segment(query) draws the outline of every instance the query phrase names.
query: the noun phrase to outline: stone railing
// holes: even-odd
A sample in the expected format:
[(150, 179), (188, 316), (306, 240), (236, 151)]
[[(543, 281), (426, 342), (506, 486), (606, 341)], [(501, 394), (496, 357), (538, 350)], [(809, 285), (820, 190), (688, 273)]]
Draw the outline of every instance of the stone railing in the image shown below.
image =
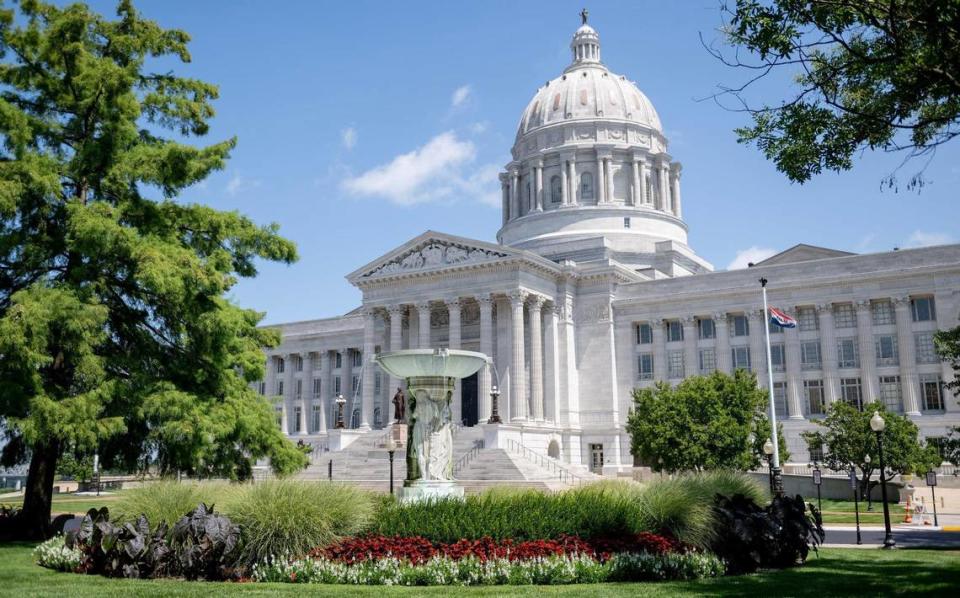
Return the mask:
[(575, 473), (552, 457), (542, 455), (518, 442), (511, 439), (507, 439), (507, 450), (508, 450), (539, 466), (544, 468), (556, 475), (559, 481), (571, 485), (579, 485), (591, 482), (592, 480)]

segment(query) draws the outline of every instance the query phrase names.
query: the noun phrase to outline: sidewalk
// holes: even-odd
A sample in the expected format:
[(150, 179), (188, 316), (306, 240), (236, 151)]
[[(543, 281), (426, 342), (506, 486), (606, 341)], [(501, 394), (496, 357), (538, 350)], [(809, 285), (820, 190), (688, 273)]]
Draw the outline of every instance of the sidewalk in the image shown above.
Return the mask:
[[(960, 550), (960, 526), (943, 526), (939, 527), (908, 524), (891, 525), (891, 532), (898, 547), (911, 548), (948, 548)], [(824, 527), (826, 533), (823, 546), (834, 548), (878, 548), (882, 546), (885, 536), (885, 530), (883, 526), (861, 526), (861, 544), (856, 543), (856, 526), (850, 525), (829, 525)]]

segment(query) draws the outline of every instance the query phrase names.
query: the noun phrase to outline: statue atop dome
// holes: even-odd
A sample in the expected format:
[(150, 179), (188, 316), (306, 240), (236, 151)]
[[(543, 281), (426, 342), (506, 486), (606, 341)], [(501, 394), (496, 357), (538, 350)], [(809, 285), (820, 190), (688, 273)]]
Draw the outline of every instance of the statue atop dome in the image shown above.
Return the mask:
[(588, 20), (589, 13), (587, 9), (583, 8), (580, 14), (582, 20), (582, 24), (585, 25), (587, 24)]

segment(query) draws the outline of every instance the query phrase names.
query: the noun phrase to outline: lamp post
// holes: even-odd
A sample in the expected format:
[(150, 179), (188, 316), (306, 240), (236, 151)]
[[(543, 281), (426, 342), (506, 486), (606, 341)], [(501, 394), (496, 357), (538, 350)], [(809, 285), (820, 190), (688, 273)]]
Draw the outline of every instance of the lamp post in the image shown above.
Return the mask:
[(389, 456), (389, 491), (391, 496), (394, 495), (394, 457), (397, 446), (392, 436), (389, 436), (386, 444), (386, 448)]
[(773, 468), (772, 463), (772, 455), (774, 450), (774, 446), (771, 440), (768, 438), (763, 445), (763, 450), (768, 466), (769, 487), (772, 494), (775, 493)]
[(491, 389), (490, 395), (491, 399), (491, 415), (487, 422), (489, 424), (498, 424), (503, 423), (498, 412), (498, 400), (500, 393), (498, 387), (494, 385)]
[(883, 452), (882, 434), (885, 428), (885, 421), (876, 410), (870, 421), (870, 427), (875, 432), (877, 437), (880, 473), (881, 493), (883, 504), (885, 531), (885, 536), (883, 545), (885, 549), (894, 548), (896, 544), (892, 534), (887, 499), (885, 471)]
[(344, 408), (346, 401), (342, 394), (338, 394), (335, 399), (335, 403), (337, 404), (337, 418), (335, 426), (335, 429), (345, 429), (344, 420)]
[(872, 499), (872, 494), (870, 486), (870, 478), (872, 477), (872, 473), (869, 467), (871, 462), (871, 458), (869, 454), (867, 454), (864, 459), (864, 461), (867, 467), (864, 472), (867, 477), (866, 483), (867, 497), (868, 501), (867, 512), (873, 512)]
[(859, 512), (857, 496), (857, 482), (856, 467), (851, 464), (849, 475), (850, 484), (853, 491), (853, 495), (855, 506), (855, 516), (857, 539), (857, 544), (860, 545), (862, 544), (859, 516)]

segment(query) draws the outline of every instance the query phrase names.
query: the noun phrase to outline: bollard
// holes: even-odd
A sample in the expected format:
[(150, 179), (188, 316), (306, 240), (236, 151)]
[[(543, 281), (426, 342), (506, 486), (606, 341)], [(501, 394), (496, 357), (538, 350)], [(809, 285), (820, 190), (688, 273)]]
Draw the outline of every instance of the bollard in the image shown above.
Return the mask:
[(332, 458), (328, 463), (328, 481), (332, 481), (332, 477), (333, 465)]

